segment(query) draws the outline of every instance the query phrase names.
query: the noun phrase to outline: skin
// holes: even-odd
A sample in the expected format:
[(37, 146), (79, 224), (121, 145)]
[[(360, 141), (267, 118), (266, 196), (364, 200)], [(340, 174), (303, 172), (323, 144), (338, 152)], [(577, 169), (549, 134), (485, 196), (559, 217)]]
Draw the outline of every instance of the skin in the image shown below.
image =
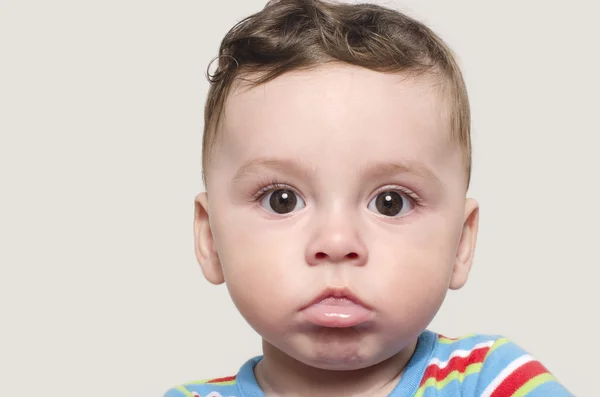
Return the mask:
[[(478, 226), (478, 203), (466, 197), (467, 180), (460, 146), (452, 141), (446, 101), (435, 79), (425, 76), (417, 78), (337, 64), (288, 73), (256, 88), (235, 90), (227, 102), (222, 129), (206, 171), (207, 191), (196, 196), (194, 229), (197, 257), (206, 278), (214, 284), (226, 283), (233, 301), (246, 320), (263, 338), (264, 359), (255, 368), (256, 377), (267, 396), (385, 396), (394, 388), (415, 349), (417, 337), (427, 327), (439, 309), (449, 289), (459, 289), (465, 284), (472, 262)], [(372, 321), (352, 328), (320, 328), (307, 322), (301, 309), (329, 287), (349, 289), (373, 311)], [(268, 203), (272, 182), (285, 186), (296, 194), (298, 205), (290, 214), (276, 214)], [(397, 216), (383, 216), (374, 203), (380, 192), (399, 192), (404, 208)]]

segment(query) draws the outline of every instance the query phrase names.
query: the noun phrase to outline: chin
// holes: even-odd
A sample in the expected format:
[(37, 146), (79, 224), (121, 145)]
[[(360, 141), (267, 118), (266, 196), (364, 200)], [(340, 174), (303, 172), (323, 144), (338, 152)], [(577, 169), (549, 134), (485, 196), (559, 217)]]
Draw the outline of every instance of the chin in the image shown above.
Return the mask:
[(348, 371), (357, 370), (369, 367), (385, 360), (386, 357), (377, 349), (369, 343), (363, 340), (345, 341), (339, 339), (336, 341), (331, 341), (320, 343), (311, 343), (307, 346), (294, 346), (293, 351), (285, 353), (306, 365), (311, 367), (325, 370)]
[(364, 369), (376, 364), (378, 363), (368, 360), (356, 357), (320, 357), (318, 361), (305, 362), (304, 364), (318, 369), (330, 371), (352, 371)]

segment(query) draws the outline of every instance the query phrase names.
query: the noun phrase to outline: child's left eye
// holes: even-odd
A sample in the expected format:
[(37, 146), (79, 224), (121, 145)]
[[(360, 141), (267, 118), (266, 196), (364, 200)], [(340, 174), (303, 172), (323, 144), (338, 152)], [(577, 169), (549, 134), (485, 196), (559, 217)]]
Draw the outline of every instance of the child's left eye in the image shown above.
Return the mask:
[(261, 200), (261, 204), (267, 211), (278, 214), (287, 214), (300, 209), (304, 208), (305, 204), (304, 202), (293, 190), (284, 188), (280, 189), (274, 190), (264, 195), (264, 196)]
[(393, 190), (389, 190), (380, 193), (369, 202), (368, 209), (378, 213), (387, 217), (394, 217), (406, 215), (407, 213), (411, 212), (414, 207), (412, 200), (404, 194)]

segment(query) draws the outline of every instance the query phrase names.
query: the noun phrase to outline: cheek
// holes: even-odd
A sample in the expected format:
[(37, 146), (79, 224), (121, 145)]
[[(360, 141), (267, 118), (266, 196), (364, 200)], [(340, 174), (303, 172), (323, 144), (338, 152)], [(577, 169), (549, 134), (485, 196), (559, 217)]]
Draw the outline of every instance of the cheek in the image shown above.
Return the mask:
[[(292, 235), (292, 231), (277, 231), (266, 229), (264, 224), (259, 224), (254, 220), (245, 219), (243, 214), (231, 213), (231, 216), (213, 217), (212, 227), (215, 244), (223, 270), (227, 287), (234, 302), (242, 314), (251, 322), (258, 307), (262, 312), (269, 311), (283, 313), (286, 306), (294, 303), (293, 299), (299, 286), (297, 275), (293, 268), (298, 265), (297, 257), (302, 244)], [(273, 299), (274, 292), (284, 290), (287, 294), (277, 293), (277, 299)]]
[(459, 240), (462, 230), (462, 218), (464, 210), (464, 201), (457, 200), (456, 203), (447, 203), (446, 206), (438, 211), (427, 214), (421, 222), (411, 232), (411, 236), (408, 236), (414, 249), (415, 253), (426, 259), (426, 263), (430, 262), (433, 267), (435, 263), (452, 265), (455, 258)]
[(297, 258), (302, 258), (303, 248), (305, 242), (300, 229), (296, 223), (276, 221), (266, 219), (266, 213), (257, 206), (243, 205), (232, 203), (224, 203), (214, 207), (211, 216), (211, 226), (216, 248), (225, 271), (232, 276), (242, 275), (250, 280), (266, 278), (265, 282), (283, 276), (285, 272)]
[(248, 285), (253, 286), (269, 285), (279, 268), (270, 266), (279, 255), (280, 250), (285, 251), (285, 247), (270, 241), (266, 241), (263, 235), (256, 230), (252, 232), (241, 223), (231, 224), (223, 223), (217, 223), (213, 229), (215, 244), (228, 284), (242, 281)]
[(395, 258), (384, 262), (382, 273), (377, 281), (377, 287), (370, 289), (377, 291), (374, 303), (380, 310), (391, 326), (390, 329), (423, 330), (431, 322), (441, 306), (448, 291), (452, 267), (449, 253), (431, 248), (423, 249), (413, 246), (396, 252)]
[(381, 291), (378, 298), (390, 302), (394, 301), (387, 297), (393, 296), (398, 305), (404, 306), (402, 310), (410, 310), (413, 306), (416, 310), (424, 306), (441, 304), (448, 288), (456, 253), (456, 248), (460, 233), (456, 219), (452, 220), (447, 217), (431, 217), (406, 227), (402, 232), (387, 235), (385, 239), (380, 238), (375, 241), (376, 245), (372, 251), (371, 260), (372, 265), (377, 267), (380, 275), (377, 279), (379, 285), (373, 289)]

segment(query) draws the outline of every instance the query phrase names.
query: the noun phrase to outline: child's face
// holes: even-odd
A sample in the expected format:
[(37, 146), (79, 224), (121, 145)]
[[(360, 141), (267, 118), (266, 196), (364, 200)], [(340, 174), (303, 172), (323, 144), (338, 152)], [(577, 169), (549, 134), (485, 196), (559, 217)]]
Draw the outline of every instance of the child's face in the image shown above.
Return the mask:
[[(238, 90), (228, 99), (222, 131), (207, 170), (208, 195), (199, 194), (195, 227), (198, 257), (207, 278), (216, 284), (225, 281), (235, 304), (249, 323), (268, 343), (310, 366), (332, 369), (357, 369), (383, 361), (410, 344), (429, 324), (442, 303), (448, 288), (460, 288), (465, 282), (471, 262), (477, 228), (477, 203), (465, 199), (466, 177), (461, 148), (452, 140), (445, 102), (432, 80), (407, 78), (347, 66), (338, 65), (286, 74), (267, 84), (246, 91)], [(330, 289), (363, 302), (360, 306), (347, 299), (333, 299), (304, 310)]]

